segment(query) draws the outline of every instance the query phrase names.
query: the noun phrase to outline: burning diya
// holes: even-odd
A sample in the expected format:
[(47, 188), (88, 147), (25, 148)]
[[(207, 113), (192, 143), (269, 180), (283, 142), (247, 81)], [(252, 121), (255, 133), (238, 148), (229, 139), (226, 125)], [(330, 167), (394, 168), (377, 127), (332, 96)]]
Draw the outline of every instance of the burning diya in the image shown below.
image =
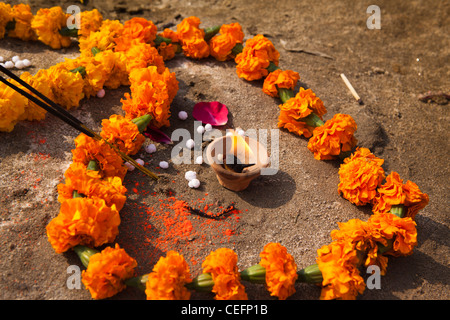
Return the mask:
[(252, 138), (233, 133), (234, 134), (221, 137), (214, 140), (208, 147), (206, 152), (208, 162), (215, 172), (219, 182), (224, 187), (233, 191), (241, 191), (247, 188), (252, 180), (261, 175), (261, 169), (268, 166), (269, 160), (266, 148), (260, 143)]

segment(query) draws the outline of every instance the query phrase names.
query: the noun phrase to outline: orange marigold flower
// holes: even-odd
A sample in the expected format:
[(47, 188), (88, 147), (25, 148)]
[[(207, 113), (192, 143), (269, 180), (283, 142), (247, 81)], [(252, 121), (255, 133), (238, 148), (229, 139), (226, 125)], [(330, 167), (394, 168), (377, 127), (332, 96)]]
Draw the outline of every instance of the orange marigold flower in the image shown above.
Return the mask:
[(236, 70), (239, 77), (251, 81), (260, 79), (268, 75), (267, 69), (272, 61), (276, 66), (278, 65), (280, 53), (275, 48), (271, 41), (259, 33), (258, 35), (246, 41), (245, 46), (242, 52), (236, 56), (235, 61), (237, 63)]
[(414, 220), (416, 214), (428, 204), (429, 198), (427, 194), (421, 192), (417, 185), (408, 180), (405, 185), (397, 172), (391, 172), (391, 174), (386, 177), (386, 183), (378, 188), (378, 193), (374, 200), (373, 211), (375, 213), (386, 213), (390, 211), (392, 206), (397, 205), (404, 205), (406, 208), (406, 217), (410, 217)]
[(277, 296), (280, 300), (284, 300), (295, 293), (295, 283), (298, 277), (297, 272), (297, 266), (292, 255), (290, 255), (285, 247), (278, 243), (268, 243), (260, 254), (261, 260), (259, 264), (266, 269), (266, 285), (272, 296)]
[(12, 9), (10, 4), (7, 4), (3, 2), (0, 2), (0, 39), (3, 39), (5, 35), (6, 31), (6, 26), (13, 18), (13, 14)]
[(27, 99), (17, 92), (8, 86), (0, 82), (0, 131), (11, 132), (14, 128), (15, 124), (22, 118), (26, 108), (27, 103)]
[(331, 233), (331, 239), (346, 242), (356, 250), (368, 254), (364, 263), (366, 267), (370, 265), (378, 265), (381, 270), (381, 275), (385, 275), (388, 261), (386, 257), (378, 253), (378, 247), (376, 239), (373, 235), (371, 225), (367, 222), (362, 221), (358, 219), (352, 219), (344, 223), (339, 223), (338, 221), (339, 230), (333, 230)]
[(115, 39), (116, 44), (115, 51), (127, 51), (129, 46), (133, 43), (147, 43), (153, 46), (156, 36), (157, 32), (157, 28), (155, 24), (151, 21), (144, 18), (139, 17), (135, 17), (125, 22), (123, 26), (123, 31), (120, 37)]
[(106, 204), (109, 206), (115, 205), (118, 211), (122, 209), (126, 200), (125, 194), (127, 190), (122, 184), (122, 180), (118, 177), (108, 177), (105, 179), (101, 179), (99, 175), (96, 176), (89, 173), (86, 166), (84, 164), (77, 162), (73, 162), (65, 173), (65, 183), (57, 185), (58, 191), (58, 201), (62, 203), (67, 200), (73, 198), (73, 192), (75, 191), (90, 198), (99, 198), (105, 200)]
[(15, 22), (15, 28), (7, 33), (9, 37), (18, 38), (24, 41), (39, 40), (35, 32), (31, 26), (31, 22), (34, 17), (28, 4), (19, 4), (13, 6), (12, 11), (12, 15)]
[(113, 204), (110, 208), (103, 199), (77, 198), (65, 200), (61, 205), (60, 212), (57, 217), (53, 218), (47, 226), (46, 229), (49, 242), (57, 253), (62, 253), (77, 245), (98, 246), (114, 241), (118, 233), (118, 227), (120, 224), (120, 219), (119, 212)]
[[(300, 88), (300, 89), (296, 96), (290, 99), (283, 104), (279, 105), (280, 111), (278, 122), (278, 127), (286, 129), (300, 136), (303, 135), (308, 138), (312, 136), (314, 128), (306, 124), (307, 123), (301, 120), (314, 112), (321, 120), (323, 115), (327, 112), (321, 99), (316, 96), (314, 92), (310, 89), (305, 90), (304, 88)], [(275, 71), (270, 74), (266, 79), (270, 77)]]
[(72, 150), (73, 158), (73, 162), (79, 162), (87, 166), (91, 160), (95, 160), (99, 166), (101, 174), (104, 178), (117, 176), (123, 180), (127, 170), (123, 163), (122, 159), (105, 141), (98, 141), (82, 133), (75, 139), (75, 149)]
[[(293, 90), (297, 84), (300, 78), (299, 74), (297, 72), (290, 70), (284, 70), (278, 69), (268, 74), (269, 75), (265, 78), (262, 91), (272, 97), (277, 97), (279, 96), (278, 92), (278, 88), (283, 88)], [(302, 88), (299, 90), (307, 91)], [(315, 93), (310, 92), (315, 96)], [(320, 100), (319, 98), (316, 99)]]
[(412, 218), (410, 217), (401, 218), (393, 214), (381, 212), (383, 213), (376, 213), (369, 218), (368, 223), (371, 225), (373, 237), (385, 246), (389, 245), (388, 240), (393, 241), (392, 245), (392, 249), (385, 253), (395, 256), (404, 256), (412, 254), (413, 249), (417, 244), (417, 235), (416, 224)]
[(94, 10), (86, 11), (82, 11), (79, 18), (80, 20), (80, 28), (78, 31), (78, 37), (81, 38), (85, 38), (89, 36), (92, 32), (96, 32), (97, 31), (101, 28), (103, 21), (103, 17), (100, 12), (96, 9), (92, 9)]
[(376, 157), (366, 148), (358, 148), (354, 154), (350, 157), (345, 159), (343, 164), (341, 164), (339, 171), (340, 182), (338, 186), (338, 192), (346, 199), (357, 206), (366, 205), (367, 203), (371, 203), (377, 194), (377, 189), (381, 184), (385, 177), (384, 169), (381, 166), (385, 160)]
[(192, 16), (184, 19), (181, 23), (177, 25), (177, 35), (179, 40), (182, 45), (182, 49), (185, 56), (190, 57), (195, 59), (199, 59), (208, 57), (210, 52), (208, 43), (204, 39), (205, 34), (204, 30), (199, 28), (200, 22), (200, 18)]
[(136, 118), (148, 114), (152, 115), (152, 124), (157, 127), (166, 126), (170, 125), (169, 119), (170, 115), (170, 105), (178, 90), (178, 83), (174, 73), (172, 73), (166, 68), (162, 74), (158, 73), (156, 66), (149, 66), (151, 67), (134, 69), (130, 74), (131, 90), (131, 94), (125, 93), (125, 99), (121, 100), (123, 109), (126, 113), (126, 117), (130, 119)]
[(183, 256), (174, 251), (168, 251), (166, 257), (161, 257), (154, 267), (152, 272), (148, 275), (148, 279), (146, 283), (146, 288), (145, 292), (148, 300), (189, 300), (190, 296), (190, 292), (185, 286), (186, 283), (190, 283), (192, 280), (190, 273), (189, 267)]
[(119, 148), (119, 150), (128, 155), (133, 155), (137, 153), (140, 149), (145, 141), (145, 137), (139, 131), (138, 127), (130, 120), (120, 115), (113, 115), (108, 119), (102, 120), (102, 130), (100, 134), (102, 137)]
[(158, 51), (161, 56), (162, 56), (164, 61), (174, 58), (179, 48), (179, 40), (177, 32), (167, 28), (165, 28), (162, 33), (158, 34), (162, 37), (167, 38), (171, 40), (170, 44), (163, 42), (158, 46)]
[(171, 43), (169, 44), (162, 42), (158, 47), (157, 49), (160, 56), (162, 56), (163, 60), (166, 61), (174, 58), (177, 51), (177, 47)]
[(90, 257), (87, 269), (82, 271), (82, 281), (86, 288), (90, 291), (91, 295), (94, 299), (105, 299), (113, 296), (126, 288), (125, 281), (135, 275), (135, 269), (137, 265), (136, 260), (129, 256), (124, 249), (121, 248), (117, 243), (114, 248), (108, 247), (103, 250), (99, 253), (95, 254)]
[(177, 32), (173, 30), (166, 28), (159, 34), (162, 37), (166, 38), (171, 39), (172, 43), (179, 43), (180, 40), (179, 40)]
[(166, 68), (165, 66), (163, 57), (159, 54), (158, 49), (149, 44), (143, 43), (133, 43), (125, 52), (127, 60), (126, 64), (128, 73), (131, 73), (132, 70), (142, 68), (146, 68), (150, 66), (156, 66), (158, 73), (163, 73)]
[(237, 266), (237, 255), (233, 250), (226, 248), (220, 248), (212, 252), (207, 256), (202, 265), (203, 273), (210, 273), (214, 281), (213, 292), (216, 293), (215, 300), (244, 300), (248, 299), (244, 286), (240, 282), (240, 275)]
[(327, 300), (335, 299), (350, 300), (354, 300), (358, 294), (362, 294), (365, 289), (365, 284), (364, 279), (360, 276), (358, 268), (359, 260), (358, 254), (351, 244), (346, 241), (335, 241), (330, 244), (324, 246), (317, 251), (318, 255), (316, 260), (323, 277), (322, 288), (320, 299)]
[(66, 47), (70, 46), (71, 42), (70, 37), (62, 36), (58, 31), (67, 25), (67, 18), (70, 16), (64, 12), (61, 7), (57, 6), (50, 8), (43, 8), (38, 10), (31, 23), (31, 28), (35, 31), (39, 41), (43, 42), (44, 44), (48, 45), (54, 49), (59, 49), (62, 47)]
[(219, 31), (220, 35), (214, 36), (210, 41), (210, 54), (219, 61), (225, 61), (233, 58), (232, 49), (239, 43), (243, 43), (244, 35), (241, 25), (239, 23), (223, 24)]
[(80, 73), (74, 73), (67, 70), (63, 63), (52, 66), (47, 69), (40, 69), (34, 77), (40, 81), (47, 84), (51, 89), (54, 101), (67, 109), (75, 108), (79, 106), (80, 100), (84, 98), (83, 88), (84, 90), (84, 81)]
[(356, 123), (351, 116), (343, 114), (337, 114), (330, 120), (326, 121), (324, 125), (319, 127), (316, 127), (313, 132), (313, 137), (309, 140), (308, 147), (309, 150), (314, 153), (314, 158), (318, 160), (331, 160), (338, 156), (342, 152), (347, 152), (352, 150), (352, 148), (356, 146), (357, 141), (354, 135), (357, 129)]

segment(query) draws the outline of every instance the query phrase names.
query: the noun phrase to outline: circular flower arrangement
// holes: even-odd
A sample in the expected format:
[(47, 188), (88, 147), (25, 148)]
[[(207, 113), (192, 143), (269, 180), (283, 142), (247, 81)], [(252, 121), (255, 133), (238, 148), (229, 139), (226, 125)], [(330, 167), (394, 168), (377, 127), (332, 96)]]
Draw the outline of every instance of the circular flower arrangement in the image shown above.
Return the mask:
[[(387, 269), (387, 256), (409, 256), (417, 243), (416, 214), (429, 203), (429, 198), (411, 180), (404, 183), (395, 171), (386, 176), (382, 166), (384, 160), (376, 157), (367, 148), (357, 148), (356, 123), (350, 115), (337, 114), (324, 123), (323, 117), (327, 112), (321, 99), (311, 90), (302, 88), (294, 95), (294, 90), (300, 78), (296, 71), (281, 70), (278, 65), (280, 55), (271, 42), (261, 34), (244, 41), (244, 34), (239, 23), (201, 29), (198, 17), (188, 17), (177, 26), (176, 31), (166, 29), (159, 33), (153, 22), (142, 18), (134, 18), (123, 23), (104, 19), (97, 10), (80, 12), (81, 28), (69, 30), (65, 27), (68, 16), (60, 7), (41, 9), (34, 16), (27, 4), (11, 5), (0, 2), (0, 38), (7, 36), (25, 40), (38, 40), (55, 49), (70, 46), (72, 37), (78, 37), (81, 55), (75, 59), (69, 59), (33, 76), (25, 71), (20, 78), (66, 109), (77, 108), (81, 99), (94, 96), (104, 88), (114, 89), (122, 85), (130, 86), (130, 92), (121, 100), (125, 116), (115, 115), (102, 121), (101, 137), (107, 141), (98, 141), (82, 133), (75, 140), (72, 163), (65, 173), (65, 183), (58, 186), (60, 212), (46, 227), (49, 242), (57, 253), (75, 250), (86, 269), (82, 273), (82, 282), (95, 300), (113, 296), (130, 285), (145, 291), (147, 299), (189, 299), (191, 290), (212, 291), (217, 299), (247, 299), (244, 281), (264, 284), (272, 296), (285, 299), (294, 294), (296, 281), (322, 286), (321, 299), (354, 299), (366, 289), (359, 268), (377, 264), (384, 276)], [(149, 126), (156, 128), (170, 125), (170, 105), (178, 90), (178, 80), (163, 63), (181, 53), (192, 59), (201, 59), (211, 55), (219, 61), (235, 60), (237, 76), (249, 81), (265, 78), (262, 91), (281, 100), (278, 127), (309, 139), (308, 148), (317, 160), (343, 159), (339, 172), (338, 193), (357, 206), (372, 204), (373, 214), (366, 222), (356, 219), (337, 224), (340, 228), (331, 232), (332, 242), (318, 250), (315, 264), (299, 270), (293, 256), (280, 243), (269, 243), (262, 250), (259, 263), (239, 272), (237, 254), (231, 249), (221, 248), (210, 253), (202, 263), (203, 273), (193, 278), (184, 257), (175, 251), (169, 251), (156, 264), (151, 273), (139, 276), (134, 271), (138, 263), (116, 244), (101, 251), (94, 248), (114, 242), (121, 221), (119, 213), (126, 200), (126, 189), (122, 183), (127, 170), (121, 157), (111, 147), (111, 143), (126, 155), (135, 155), (144, 143), (143, 131)], [(36, 105), (2, 83), (0, 89), (0, 130), (10, 132), (18, 121), (43, 119), (46, 113)]]

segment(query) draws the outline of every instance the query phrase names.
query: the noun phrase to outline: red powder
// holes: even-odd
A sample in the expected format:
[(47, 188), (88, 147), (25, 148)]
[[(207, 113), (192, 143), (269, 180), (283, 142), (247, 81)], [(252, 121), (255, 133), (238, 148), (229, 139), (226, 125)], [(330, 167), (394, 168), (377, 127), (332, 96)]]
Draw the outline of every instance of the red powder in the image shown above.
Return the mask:
[[(233, 207), (226, 209), (218, 208), (213, 204), (205, 204), (205, 198), (187, 202), (178, 197), (171, 196), (166, 198), (158, 198), (154, 208), (142, 203), (133, 203), (128, 201), (121, 213), (122, 220), (117, 241), (126, 249), (129, 254), (138, 260), (138, 267), (143, 267), (142, 272), (150, 272), (152, 267), (165, 252), (172, 250), (179, 252), (194, 266), (202, 263), (204, 258), (212, 249), (211, 244), (218, 244), (223, 245), (231, 243), (235, 234), (241, 211)], [(201, 210), (205, 209), (201, 216), (190, 211), (190, 208)], [(161, 193), (152, 192), (152, 196), (161, 196)], [(136, 193), (143, 194), (145, 190), (136, 191)], [(226, 213), (223, 217), (219, 216)]]

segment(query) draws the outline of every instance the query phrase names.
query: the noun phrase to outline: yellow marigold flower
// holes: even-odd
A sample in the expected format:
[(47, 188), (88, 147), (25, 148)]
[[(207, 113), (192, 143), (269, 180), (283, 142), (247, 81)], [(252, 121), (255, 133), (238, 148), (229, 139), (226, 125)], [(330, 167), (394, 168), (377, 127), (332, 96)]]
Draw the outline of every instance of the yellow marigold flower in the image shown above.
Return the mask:
[(203, 273), (210, 273), (213, 279), (214, 283), (212, 291), (216, 293), (215, 300), (244, 300), (248, 299), (244, 286), (240, 282), (240, 275), (237, 266), (237, 255), (233, 250), (226, 248), (220, 248), (212, 252), (207, 256), (202, 265)]
[(122, 209), (126, 200), (125, 194), (127, 190), (122, 184), (122, 179), (118, 177), (108, 177), (105, 179), (101, 179), (100, 176), (93, 176), (88, 173), (87, 168), (83, 163), (73, 162), (65, 173), (65, 183), (57, 185), (58, 193), (58, 201), (62, 203), (67, 200), (73, 198), (73, 192), (75, 191), (90, 198), (97, 198), (105, 200), (106, 204), (109, 206), (115, 205), (118, 211)]
[[(278, 122), (278, 127), (287, 129), (290, 132), (295, 133), (300, 136), (303, 135), (308, 138), (312, 136), (314, 128), (306, 124), (307, 123), (301, 120), (314, 112), (321, 120), (323, 115), (327, 112), (321, 99), (316, 96), (314, 92), (310, 89), (305, 90), (304, 88), (300, 88), (300, 89), (296, 96), (290, 99), (283, 104), (279, 105), (280, 111)], [(266, 79), (272, 76), (270, 75)]]
[(245, 46), (242, 52), (236, 56), (235, 61), (237, 63), (236, 70), (239, 77), (249, 81), (261, 79), (269, 74), (267, 69), (272, 61), (276, 65), (278, 65), (280, 53), (275, 48), (271, 41), (259, 33), (258, 35), (246, 41)]
[(416, 214), (428, 204), (429, 200), (429, 196), (426, 194), (421, 192), (417, 185), (408, 180), (405, 185), (397, 172), (391, 172), (391, 174), (386, 177), (386, 183), (378, 188), (378, 193), (374, 200), (373, 211), (375, 213), (386, 213), (390, 211), (392, 206), (397, 205), (404, 205), (406, 208), (406, 217), (410, 217), (414, 220)]
[(174, 73), (172, 73), (166, 68), (164, 72), (160, 74), (155, 66), (151, 66), (147, 68), (140, 68), (132, 70), (130, 74), (131, 90), (131, 96), (127, 92), (124, 99), (121, 100), (123, 109), (126, 113), (126, 118), (131, 119), (136, 118), (148, 114), (153, 115), (152, 124), (158, 127), (170, 125), (169, 119), (170, 115), (170, 105), (178, 89), (178, 83)]
[(123, 30), (123, 25), (117, 20), (111, 20), (107, 19), (103, 20), (102, 24), (99, 30), (95, 32), (91, 32), (88, 36), (79, 39), (79, 44), (81, 56), (93, 56), (92, 49), (94, 47), (102, 51), (108, 50), (112, 50), (116, 47), (115, 39), (120, 37)]
[(71, 42), (70, 37), (66, 37), (61, 35), (58, 31), (67, 25), (67, 18), (70, 16), (63, 12), (62, 8), (57, 6), (57, 7), (39, 9), (37, 13), (34, 17), (31, 23), (31, 27), (36, 33), (38, 37), (38, 40), (51, 47), (54, 49), (59, 49), (62, 47), (66, 47), (70, 46)]
[(35, 32), (31, 26), (31, 22), (34, 17), (28, 4), (19, 4), (13, 6), (12, 11), (13, 18), (15, 22), (15, 28), (7, 33), (9, 37), (18, 38), (24, 41), (39, 40)]
[(140, 68), (146, 68), (150, 66), (156, 66), (158, 73), (163, 73), (166, 68), (165, 66), (163, 57), (161, 56), (156, 48), (149, 44), (143, 43), (133, 43), (125, 52), (127, 60), (126, 65), (128, 73), (131, 73), (132, 70)]
[(237, 23), (228, 24), (222, 25), (219, 31), (220, 35), (214, 36), (210, 41), (210, 54), (219, 61), (225, 61), (233, 58), (232, 49), (239, 43), (243, 43), (244, 35), (241, 25)]
[(89, 37), (90, 33), (98, 31), (101, 27), (103, 22), (103, 17), (100, 12), (96, 9), (92, 9), (94, 10), (86, 11), (82, 11), (79, 18), (80, 20), (80, 28), (78, 31), (78, 37), (80, 38), (84, 38)]
[(330, 160), (335, 158), (342, 152), (347, 152), (352, 150), (352, 148), (356, 146), (357, 141), (354, 135), (357, 129), (356, 123), (351, 116), (343, 114), (336, 114), (333, 118), (325, 122), (324, 126), (316, 127), (313, 132), (313, 137), (309, 140), (308, 147), (309, 150), (314, 153), (314, 158), (318, 160)]
[(105, 299), (113, 296), (126, 288), (125, 281), (135, 275), (135, 269), (137, 265), (136, 260), (129, 256), (124, 249), (121, 248), (117, 243), (114, 248), (108, 247), (103, 250), (99, 253), (95, 254), (90, 257), (87, 269), (82, 271), (82, 281), (85, 286), (90, 292), (93, 299)]
[(60, 212), (57, 217), (53, 218), (47, 226), (46, 229), (49, 242), (57, 253), (62, 253), (77, 245), (98, 246), (114, 241), (118, 233), (118, 227), (120, 224), (120, 218), (119, 213), (114, 204), (110, 208), (103, 199), (77, 198), (65, 200), (61, 205)]
[(82, 67), (84, 72), (81, 72), (84, 81), (83, 92), (85, 97), (88, 98), (92, 96), (96, 96), (97, 92), (103, 88), (104, 84), (109, 77), (111, 70), (106, 67), (110, 66), (106, 63), (105, 64), (98, 58), (84, 56), (73, 59), (66, 59), (63, 63), (67, 70), (73, 72), (72, 70)]
[(381, 213), (376, 213), (369, 218), (368, 222), (371, 226), (374, 238), (385, 246), (389, 246), (387, 240), (393, 240), (392, 249), (385, 253), (395, 256), (404, 256), (412, 254), (413, 249), (417, 244), (417, 235), (416, 224), (411, 217), (401, 218), (393, 214), (392, 213)]
[[(299, 74), (297, 72), (290, 70), (284, 70), (278, 69), (268, 74), (269, 75), (265, 79), (263, 85), (263, 92), (267, 94), (272, 97), (277, 97), (279, 96), (278, 92), (278, 88), (283, 88), (293, 90), (297, 84), (297, 83), (300, 78)], [(300, 90), (304, 90), (302, 87)]]
[(292, 255), (290, 255), (285, 247), (278, 243), (268, 243), (260, 254), (261, 260), (259, 264), (266, 269), (266, 285), (272, 296), (277, 296), (280, 300), (284, 300), (295, 293), (295, 283), (297, 279), (297, 266)]
[(79, 106), (79, 102), (84, 98), (83, 87), (84, 89), (84, 81), (81, 74), (68, 71), (63, 64), (58, 64), (47, 69), (40, 69), (34, 77), (40, 81), (47, 84), (51, 89), (54, 101), (67, 109), (75, 108)]
[(0, 131), (11, 132), (14, 128), (15, 124), (22, 118), (26, 108), (27, 103), (27, 99), (17, 92), (8, 86), (0, 82)]
[[(37, 90), (43, 94), (47, 97), (51, 99), (53, 98), (52, 90), (45, 81), (36, 76), (32, 76), (29, 72), (23, 72), (20, 76), (21, 79)], [(20, 120), (26, 120), (31, 121), (36, 120), (40, 120), (44, 119), (47, 112), (46, 110), (37, 105), (33, 102), (27, 99), (26, 102), (25, 111), (20, 118)], [(18, 83), (14, 84), (19, 87), (25, 91), (29, 92), (30, 91), (23, 87)]]
[(144, 18), (136, 17), (125, 22), (123, 26), (123, 31), (120, 37), (116, 38), (116, 51), (126, 51), (132, 43), (147, 43), (153, 46), (156, 36), (157, 32), (157, 28), (155, 24), (151, 21)]
[(140, 149), (145, 141), (145, 137), (139, 131), (138, 127), (130, 120), (120, 115), (113, 115), (108, 119), (102, 120), (102, 130), (100, 134), (102, 137), (119, 148), (119, 150), (128, 155), (133, 155), (137, 153)]
[(82, 133), (75, 139), (75, 149), (72, 150), (73, 158), (73, 162), (79, 162), (87, 166), (91, 160), (95, 160), (99, 166), (101, 174), (104, 178), (117, 176), (123, 180), (127, 170), (123, 163), (122, 159), (105, 141), (98, 141)]
[(354, 154), (350, 157), (345, 159), (343, 164), (341, 164), (339, 171), (340, 182), (338, 186), (338, 192), (346, 199), (357, 206), (366, 205), (367, 203), (371, 203), (377, 194), (377, 189), (381, 184), (385, 177), (384, 169), (381, 166), (385, 160), (376, 157), (366, 148), (358, 148)]
[(348, 300), (354, 300), (358, 294), (362, 294), (365, 289), (364, 279), (360, 275), (358, 270), (359, 260), (358, 254), (351, 244), (346, 241), (335, 241), (330, 244), (324, 246), (317, 251), (318, 255), (316, 260), (323, 277), (322, 288), (320, 299), (325, 300), (337, 299)]
[(192, 16), (184, 19), (181, 23), (177, 25), (177, 33), (179, 41), (182, 45), (182, 49), (185, 56), (190, 57), (195, 59), (199, 59), (208, 57), (210, 52), (208, 44), (204, 39), (205, 34), (204, 30), (199, 28), (200, 22), (200, 18)]
[(5, 35), (6, 31), (6, 26), (8, 22), (12, 21), (13, 17), (12, 9), (10, 4), (7, 4), (3, 2), (0, 2), (0, 39), (3, 39)]
[(183, 256), (174, 251), (168, 251), (166, 257), (161, 257), (154, 267), (152, 272), (148, 275), (145, 292), (146, 294), (147, 300), (189, 300), (190, 296), (190, 292), (185, 286), (186, 283), (190, 283), (192, 280), (190, 273), (189, 267)]

